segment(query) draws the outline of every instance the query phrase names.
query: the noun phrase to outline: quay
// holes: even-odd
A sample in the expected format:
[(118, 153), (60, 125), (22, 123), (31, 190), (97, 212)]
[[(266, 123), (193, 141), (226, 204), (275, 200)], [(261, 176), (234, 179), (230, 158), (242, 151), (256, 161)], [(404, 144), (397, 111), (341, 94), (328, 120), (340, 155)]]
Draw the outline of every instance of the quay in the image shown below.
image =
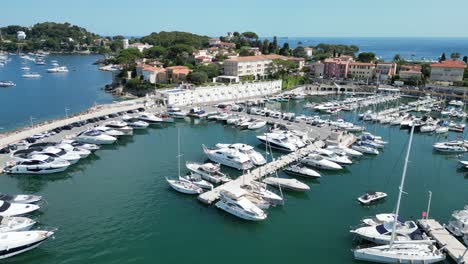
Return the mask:
[(423, 100), (425, 101), (418, 102), (416, 101), (414, 105), (413, 105), (409, 108), (406, 109), (392, 108), (384, 110), (378, 113), (380, 115), (388, 115), (396, 113), (404, 113), (417, 111), (420, 107), (424, 107), (428, 106), (431, 107), (436, 104), (442, 103), (444, 101), (440, 100), (441, 101)]
[(418, 223), (426, 233), (437, 242), (439, 246), (444, 248), (445, 252), (457, 263), (468, 263), (468, 248), (464, 246), (464, 245), (445, 229), (446, 228), (437, 221), (433, 219), (419, 219)]

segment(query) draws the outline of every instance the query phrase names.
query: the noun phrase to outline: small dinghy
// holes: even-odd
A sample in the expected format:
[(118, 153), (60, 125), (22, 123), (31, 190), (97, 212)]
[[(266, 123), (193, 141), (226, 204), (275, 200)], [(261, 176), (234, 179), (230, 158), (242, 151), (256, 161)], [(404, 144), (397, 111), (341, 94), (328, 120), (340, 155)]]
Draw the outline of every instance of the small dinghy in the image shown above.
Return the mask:
[(357, 198), (357, 199), (360, 203), (365, 205), (370, 204), (379, 200), (383, 199), (387, 197), (387, 194), (383, 192), (381, 192), (369, 191), (363, 195)]
[(295, 179), (289, 179), (273, 177), (268, 177), (263, 180), (263, 182), (269, 185), (277, 187), (279, 186), (282, 188), (294, 191), (298, 191), (302, 192), (311, 190), (309, 186)]
[(0, 233), (10, 232), (25, 231), (26, 231), (32, 228), (36, 223), (37, 222), (33, 220), (26, 217), (4, 217), (0, 216)]
[(5, 201), (0, 200), (0, 216), (17, 216), (27, 214), (37, 210), (40, 208), (38, 205), (30, 204), (10, 203)]
[(291, 165), (285, 168), (284, 171), (285, 172), (292, 175), (304, 177), (313, 178), (320, 178), (321, 176), (319, 173), (301, 164), (293, 164), (295, 165)]
[(166, 180), (173, 189), (179, 192), (187, 194), (201, 194), (203, 191), (203, 189), (189, 181), (185, 180), (170, 180), (166, 178)]
[(0, 193), (0, 200), (1, 200), (12, 203), (16, 203), (27, 204), (39, 202), (42, 198), (42, 196), (32, 195), (11, 195), (3, 193)]

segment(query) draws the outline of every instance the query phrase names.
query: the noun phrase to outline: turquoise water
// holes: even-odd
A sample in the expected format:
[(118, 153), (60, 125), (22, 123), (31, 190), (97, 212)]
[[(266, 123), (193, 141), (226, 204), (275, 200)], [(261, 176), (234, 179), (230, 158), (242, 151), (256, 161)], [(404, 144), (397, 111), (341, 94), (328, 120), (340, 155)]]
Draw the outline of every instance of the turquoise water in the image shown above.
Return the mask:
[[(59, 228), (55, 240), (48, 241), (35, 250), (7, 260), (3, 263), (44, 263), (71, 264), (87, 262), (96, 263), (287, 263), (355, 263), (350, 250), (354, 245), (349, 229), (365, 216), (393, 211), (409, 132), (394, 127), (366, 125), (370, 131), (390, 142), (379, 156), (362, 158), (342, 172), (322, 172), (323, 178), (319, 180), (303, 180), (312, 187), (307, 194), (285, 193), (286, 205), (269, 209), (266, 221), (255, 223), (242, 221), (214, 207), (201, 204), (195, 197), (179, 194), (169, 188), (164, 178), (177, 176), (177, 128), (181, 130), (181, 149), (184, 161), (205, 161), (200, 144), (210, 146), (220, 142), (242, 142), (261, 147), (254, 136), (262, 131), (242, 131), (217, 123), (195, 120), (142, 131), (109, 147), (105, 147), (64, 173), (41, 177), (13, 176), (0, 175), (1, 191), (11, 193), (36, 193), (44, 196), (48, 204), (36, 216), (43, 226)], [(453, 211), (468, 203), (468, 179), (463, 171), (457, 171), (457, 156), (433, 154), (431, 144), (439, 139), (433, 136), (417, 134), (414, 139), (405, 191), (402, 206), (402, 216), (418, 218), (426, 208), (428, 190), (433, 192), (431, 216), (445, 222)], [(356, 197), (370, 189), (387, 192), (389, 196), (386, 201), (370, 207), (363, 207), (356, 202)], [(303, 102), (293, 102), (275, 106), (301, 112)], [(238, 175), (237, 171), (222, 169), (231, 175)], [(353, 118), (351, 114), (341, 114), (345, 118)], [(456, 138), (455, 134), (450, 134), (448, 138)]]
[[(0, 132), (29, 125), (31, 115), (34, 123), (53, 118), (61, 118), (65, 116), (65, 107), (69, 114), (80, 112), (90, 107), (95, 103), (99, 104), (112, 102), (113, 97), (102, 90), (105, 84), (111, 83), (112, 73), (99, 71), (96, 65), (91, 64), (101, 57), (94, 55), (85, 56), (69, 55), (50, 55), (45, 58), (47, 65), (37, 65), (32, 61), (22, 59), (17, 56), (8, 56), (12, 60), (0, 69), (0, 80), (9, 80), (16, 83), (16, 87), (0, 88)], [(51, 61), (56, 59), (60, 65), (68, 67), (69, 72), (53, 74), (45, 72), (48, 68), (52, 68)], [(35, 79), (23, 78), (22, 74), (27, 72), (20, 69), (25, 66), (31, 67), (30, 73), (38, 72), (42, 77)]]

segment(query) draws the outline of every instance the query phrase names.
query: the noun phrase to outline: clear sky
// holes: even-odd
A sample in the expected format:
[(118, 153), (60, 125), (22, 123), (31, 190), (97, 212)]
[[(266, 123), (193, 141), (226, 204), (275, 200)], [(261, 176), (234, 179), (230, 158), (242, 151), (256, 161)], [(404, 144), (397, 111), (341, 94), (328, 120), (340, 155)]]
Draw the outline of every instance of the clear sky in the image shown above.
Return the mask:
[(255, 31), (259, 36), (334, 37), (393, 37), (397, 36), (414, 37), (468, 37), (468, 0), (392, 0), (388, 1), (374, 0), (133, 0), (80, 0), (76, 1), (62, 0), (2, 0), (0, 4), (0, 26), (15, 24), (29, 26), (39, 22), (51, 21), (58, 22), (69, 22), (86, 28), (93, 32), (103, 35), (112, 35), (141, 36), (153, 32), (179, 30), (214, 36), (224, 35), (228, 31)]

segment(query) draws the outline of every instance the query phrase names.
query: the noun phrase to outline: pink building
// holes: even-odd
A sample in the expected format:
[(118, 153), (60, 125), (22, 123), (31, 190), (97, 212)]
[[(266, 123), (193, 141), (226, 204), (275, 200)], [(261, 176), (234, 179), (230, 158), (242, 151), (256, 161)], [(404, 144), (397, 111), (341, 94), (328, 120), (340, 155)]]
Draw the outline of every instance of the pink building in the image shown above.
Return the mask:
[(324, 60), (324, 69), (323, 73), (325, 78), (346, 79), (347, 77), (348, 72), (349, 62), (348, 60), (343, 60), (339, 58), (329, 58)]

